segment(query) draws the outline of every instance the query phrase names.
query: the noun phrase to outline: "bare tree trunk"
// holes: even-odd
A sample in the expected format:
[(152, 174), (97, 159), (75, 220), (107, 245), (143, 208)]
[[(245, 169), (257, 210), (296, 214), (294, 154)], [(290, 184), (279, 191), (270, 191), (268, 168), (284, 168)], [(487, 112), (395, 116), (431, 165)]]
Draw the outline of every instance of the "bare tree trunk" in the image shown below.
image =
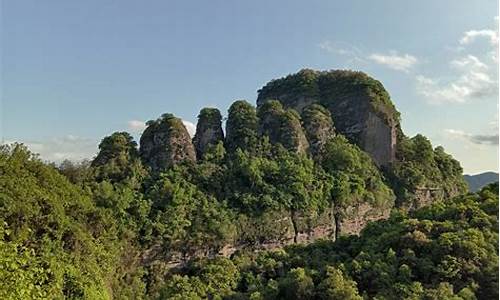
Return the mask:
[(336, 212), (334, 215), (335, 227), (335, 240), (338, 240), (339, 236), (340, 237), (342, 222), (341, 223), (342, 215), (340, 212)]
[(297, 243), (298, 239), (298, 230), (297, 225), (295, 219), (295, 210), (291, 210), (291, 220), (294, 233), (294, 243)]

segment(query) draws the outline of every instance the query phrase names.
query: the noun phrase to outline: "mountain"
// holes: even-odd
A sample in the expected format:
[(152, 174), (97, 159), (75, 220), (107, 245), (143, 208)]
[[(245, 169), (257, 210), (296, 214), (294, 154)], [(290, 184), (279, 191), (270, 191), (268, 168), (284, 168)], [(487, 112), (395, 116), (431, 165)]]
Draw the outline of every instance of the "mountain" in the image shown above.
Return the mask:
[(494, 172), (485, 172), (480, 174), (472, 175), (464, 175), (464, 178), (468, 185), (471, 192), (475, 192), (479, 190), (483, 187), (491, 183), (500, 181), (499, 180), (499, 174)]
[(232, 102), (225, 117), (217, 108), (201, 108), (193, 140), (181, 119), (167, 112), (148, 122), (138, 144), (128, 132), (115, 132), (101, 140), (98, 154), (89, 164), (52, 166), (44, 163), (22, 145), (0, 146), (0, 299), (362, 299), (454, 299), (455, 293), (466, 299), (497, 299), (495, 287), (498, 276), (497, 230), (498, 216), (498, 185), (489, 187), (474, 195), (465, 194), (467, 189), (460, 163), (421, 134), (407, 137), (400, 127), (400, 116), (382, 83), (364, 73), (342, 70), (320, 71), (306, 69), (282, 78), (271, 80), (258, 93), (256, 106), (242, 99)]

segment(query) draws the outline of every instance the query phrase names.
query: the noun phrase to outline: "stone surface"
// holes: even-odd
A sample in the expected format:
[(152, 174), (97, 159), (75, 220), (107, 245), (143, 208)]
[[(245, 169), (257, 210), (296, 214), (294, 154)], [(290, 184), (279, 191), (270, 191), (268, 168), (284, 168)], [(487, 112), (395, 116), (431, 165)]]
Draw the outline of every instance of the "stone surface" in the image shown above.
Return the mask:
[(196, 128), (196, 132), (193, 141), (194, 146), (196, 150), (197, 158), (201, 159), (206, 151), (211, 145), (215, 145), (219, 142), (224, 140), (224, 134), (222, 128), (222, 116), (219, 110), (215, 108), (203, 108), (198, 116), (198, 120)]
[(164, 114), (158, 120), (147, 122), (147, 127), (143, 133), (140, 140), (140, 155), (144, 165), (150, 167), (153, 172), (161, 172), (175, 165), (188, 161), (192, 162), (196, 161), (195, 150), (188, 132), (181, 119), (177, 118), (170, 114)]
[(377, 207), (365, 202), (354, 205), (347, 208), (345, 212), (345, 216), (340, 223), (340, 235), (346, 235), (359, 234), (363, 228), (367, 225), (368, 222), (380, 220), (388, 218), (392, 207)]

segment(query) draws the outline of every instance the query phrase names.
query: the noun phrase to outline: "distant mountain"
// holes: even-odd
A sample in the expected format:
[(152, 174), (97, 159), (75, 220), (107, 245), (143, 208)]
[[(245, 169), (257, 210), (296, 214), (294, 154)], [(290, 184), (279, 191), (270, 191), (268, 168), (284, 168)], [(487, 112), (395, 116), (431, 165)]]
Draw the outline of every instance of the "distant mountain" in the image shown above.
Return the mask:
[(486, 185), (490, 183), (497, 182), (499, 179), (499, 174), (494, 172), (485, 172), (480, 174), (472, 175), (464, 175), (464, 179), (465, 179), (469, 186), (469, 190), (472, 192), (475, 192), (479, 190)]

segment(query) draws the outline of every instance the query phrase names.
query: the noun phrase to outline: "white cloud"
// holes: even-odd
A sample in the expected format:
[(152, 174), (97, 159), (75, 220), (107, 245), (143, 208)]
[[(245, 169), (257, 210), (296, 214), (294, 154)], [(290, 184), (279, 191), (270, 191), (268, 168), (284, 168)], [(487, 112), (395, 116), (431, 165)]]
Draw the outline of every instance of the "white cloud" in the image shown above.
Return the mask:
[(25, 144), (29, 150), (40, 155), (40, 158), (47, 161), (59, 163), (67, 159), (73, 161), (80, 161), (86, 159), (91, 159), (97, 152), (98, 141), (73, 135), (65, 135), (67, 136), (53, 138), (46, 140), (19, 140), (6, 142), (6, 144), (10, 144), (14, 142)]
[(182, 120), (183, 123), (191, 137), (194, 137), (196, 130), (196, 125), (194, 123), (184, 120)]
[(488, 66), (477, 58), (476, 56), (472, 55), (466, 55), (468, 56), (464, 57), (458, 59), (452, 60), (450, 64), (454, 67), (460, 69), (468, 68), (479, 69), (488, 69)]
[(422, 75), (418, 75), (416, 78), (417, 82), (417, 91), (428, 99), (430, 103), (436, 104), (447, 103), (463, 103), (471, 99), (483, 98), (497, 94), (497, 89), (498, 83), (486, 72), (480, 71), (473, 67), (464, 72), (456, 79), (446, 82), (439, 80), (426, 77)]
[(469, 44), (473, 42), (478, 38), (485, 38), (489, 39), (490, 43), (493, 45), (498, 45), (499, 38), (498, 36), (498, 32), (494, 30), (488, 29), (485, 29), (481, 30), (474, 30), (466, 31), (463, 35), (459, 42), (461, 45), (465, 45)]
[[(430, 78), (420, 74), (416, 78), (417, 91), (421, 94), (426, 97), (429, 102), (433, 104), (450, 103), (462, 103), (477, 99), (489, 97), (497, 97), (498, 93), (498, 73), (497, 69), (498, 57), (498, 30), (485, 29), (483, 30), (471, 30), (465, 32), (458, 43), (464, 46), (468, 46), (480, 37), (487, 37), (490, 42), (490, 49), (485, 53), (479, 53), (479, 55), (467, 54), (450, 61), (450, 65), (453, 70), (454, 74), (446, 78)], [(463, 51), (471, 51), (470, 48), (461, 46)]]
[(414, 56), (408, 54), (400, 55), (395, 52), (390, 52), (392, 53), (386, 55), (377, 53), (371, 54), (368, 58), (374, 62), (388, 67), (395, 70), (400, 71), (408, 72), (414, 65), (418, 63), (418, 59)]
[(471, 143), (479, 145), (493, 145), (498, 146), (499, 142), (499, 137), (498, 133), (492, 134), (470, 134), (465, 132), (461, 130), (449, 129), (445, 129), (444, 131), (447, 136), (452, 139), (458, 139), (470, 142)]
[(342, 42), (323, 41), (318, 45), (320, 49), (333, 54), (345, 57), (347, 59), (346, 64), (352, 64), (365, 63), (364, 55), (362, 51), (358, 48), (348, 43)]
[[(136, 120), (130, 120), (132, 121), (128, 121), (128, 126), (129, 130), (135, 133), (141, 133), (147, 127), (145, 122), (144, 121)], [(196, 129), (196, 125), (191, 122), (184, 120), (182, 120), (182, 122), (186, 128), (191, 137), (193, 137), (195, 133)]]
[(134, 120), (130, 120), (132, 121), (128, 121), (128, 126), (129, 130), (130, 130), (135, 133), (139, 133), (143, 131), (146, 127), (146, 125), (144, 121)]

